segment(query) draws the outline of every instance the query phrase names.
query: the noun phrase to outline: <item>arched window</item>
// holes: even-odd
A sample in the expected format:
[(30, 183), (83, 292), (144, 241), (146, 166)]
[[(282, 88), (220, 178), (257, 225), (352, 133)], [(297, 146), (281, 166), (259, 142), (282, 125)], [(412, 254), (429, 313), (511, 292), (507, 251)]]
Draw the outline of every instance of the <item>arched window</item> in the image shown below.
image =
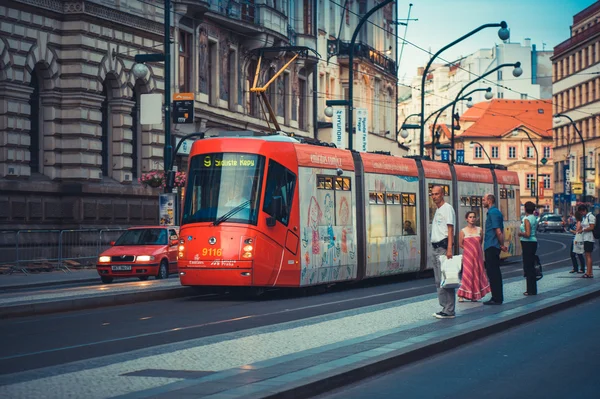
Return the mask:
[(33, 90), (29, 101), (31, 118), (30, 119), (30, 165), (31, 173), (43, 173), (43, 149), (42, 128), (43, 124), (40, 122), (41, 114), (41, 105), (40, 88), (41, 80), (39, 76), (39, 70), (36, 66), (32, 72), (30, 86)]

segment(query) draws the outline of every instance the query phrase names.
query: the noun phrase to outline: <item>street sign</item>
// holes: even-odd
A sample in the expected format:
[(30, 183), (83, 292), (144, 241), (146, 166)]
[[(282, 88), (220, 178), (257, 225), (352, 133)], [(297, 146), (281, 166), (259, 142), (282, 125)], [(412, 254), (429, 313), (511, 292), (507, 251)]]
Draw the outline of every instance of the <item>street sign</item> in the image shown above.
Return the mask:
[(173, 93), (173, 111), (172, 115), (173, 123), (178, 123), (187, 124), (194, 123), (194, 100), (195, 98), (194, 93)]
[(580, 182), (572, 182), (571, 185), (571, 189), (573, 194), (582, 194), (583, 192), (583, 184)]
[(456, 152), (456, 163), (464, 164), (464, 150), (462, 149), (458, 149)]
[(545, 165), (548, 161), (547, 158), (543, 157), (545, 158), (542, 158), (540, 162), (543, 164), (541, 165)]
[(449, 161), (449, 150), (447, 149), (445, 149), (441, 151), (441, 160), (444, 161)]
[(561, 194), (554, 194), (553, 199), (555, 204), (559, 204), (557, 203), (561, 202)]

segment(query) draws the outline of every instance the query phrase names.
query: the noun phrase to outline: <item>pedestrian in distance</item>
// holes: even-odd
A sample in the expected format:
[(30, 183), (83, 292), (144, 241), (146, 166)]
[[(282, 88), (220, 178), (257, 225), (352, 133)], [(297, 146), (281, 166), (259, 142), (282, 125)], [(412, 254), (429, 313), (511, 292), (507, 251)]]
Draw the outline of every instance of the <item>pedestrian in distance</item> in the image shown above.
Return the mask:
[(484, 305), (501, 305), (503, 302), (503, 288), (502, 275), (500, 269), (500, 252), (508, 250), (504, 243), (504, 232), (503, 215), (496, 206), (496, 197), (492, 194), (487, 194), (483, 200), (484, 207), (488, 209), (485, 226), (484, 245), (485, 266), (491, 289), (492, 297), (489, 301), (484, 302)]
[(441, 280), (441, 269), (440, 256), (445, 255), (447, 259), (451, 259), (453, 255), (453, 243), (455, 219), (455, 212), (451, 205), (445, 202), (444, 197), (444, 189), (440, 186), (433, 186), (430, 194), (434, 203), (438, 207), (432, 220), (431, 235), (430, 242), (432, 243), (433, 251), (433, 266), (435, 282), (440, 306), (442, 307), (442, 311), (433, 314), (434, 317), (441, 319), (449, 319), (455, 317), (455, 302), (456, 300), (454, 288), (443, 288), (440, 286)]
[(489, 283), (484, 267), (484, 262), (482, 246), (483, 238), (483, 231), (481, 227), (475, 225), (476, 221), (476, 214), (472, 211), (468, 211), (465, 216), (468, 225), (460, 231), (459, 238), (459, 246), (463, 251), (463, 261), (461, 285), (457, 293), (460, 302), (467, 300), (475, 302), (481, 299), (491, 291)]
[(565, 227), (565, 231), (573, 235), (573, 240), (571, 244), (570, 251), (570, 255), (572, 262), (572, 270), (568, 273), (576, 273), (583, 274), (585, 271), (585, 261), (583, 253), (575, 253), (574, 250), (575, 246), (576, 232), (580, 225), (582, 219), (581, 215), (577, 212), (573, 217), (569, 217), (567, 220), (568, 225)]
[(537, 282), (535, 270), (535, 260), (538, 243), (537, 244), (536, 231), (538, 222), (536, 217), (532, 214), (535, 210), (535, 204), (529, 200), (524, 206), (526, 215), (523, 219), (518, 235), (520, 238), (522, 249), (523, 266), (526, 279), (526, 284), (527, 290), (523, 294), (527, 296), (533, 295), (537, 295)]
[(593, 278), (592, 261), (592, 256), (595, 238), (594, 240), (593, 232), (596, 221), (596, 219), (590, 211), (589, 213), (586, 205), (582, 204), (578, 206), (578, 211), (582, 217), (582, 220), (580, 226), (576, 232), (583, 234), (585, 258), (586, 262), (586, 273), (583, 274), (582, 278)]

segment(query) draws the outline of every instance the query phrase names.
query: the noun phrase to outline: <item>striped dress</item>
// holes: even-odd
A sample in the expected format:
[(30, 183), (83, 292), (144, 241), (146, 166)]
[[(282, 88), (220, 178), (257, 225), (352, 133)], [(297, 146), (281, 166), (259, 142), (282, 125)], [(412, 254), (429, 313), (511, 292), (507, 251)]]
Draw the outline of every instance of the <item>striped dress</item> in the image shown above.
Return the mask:
[(463, 228), (464, 239), (463, 244), (463, 263), (461, 285), (457, 293), (459, 297), (474, 301), (482, 299), (485, 295), (491, 292), (489, 282), (484, 267), (484, 261), (481, 238), (481, 227), (477, 227), (474, 233), (468, 233), (467, 228)]

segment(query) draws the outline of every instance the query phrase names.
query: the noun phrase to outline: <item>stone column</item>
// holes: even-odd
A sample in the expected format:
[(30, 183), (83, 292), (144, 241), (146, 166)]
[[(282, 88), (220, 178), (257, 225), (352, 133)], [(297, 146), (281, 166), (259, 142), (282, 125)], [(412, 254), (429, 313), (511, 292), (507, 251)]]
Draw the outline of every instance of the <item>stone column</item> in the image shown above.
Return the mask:
[(112, 157), (113, 161), (112, 176), (114, 179), (121, 183), (131, 184), (132, 180), (132, 154), (133, 150), (132, 143), (132, 121), (131, 112), (135, 104), (133, 101), (122, 99), (111, 100), (112, 146)]
[(30, 160), (30, 138), (29, 134), (31, 129), (30, 116), (31, 111), (29, 102), (33, 89), (26, 85), (4, 81), (6, 82), (0, 82), (0, 177), (18, 177), (25, 178), (29, 177), (31, 173), (29, 164)]

